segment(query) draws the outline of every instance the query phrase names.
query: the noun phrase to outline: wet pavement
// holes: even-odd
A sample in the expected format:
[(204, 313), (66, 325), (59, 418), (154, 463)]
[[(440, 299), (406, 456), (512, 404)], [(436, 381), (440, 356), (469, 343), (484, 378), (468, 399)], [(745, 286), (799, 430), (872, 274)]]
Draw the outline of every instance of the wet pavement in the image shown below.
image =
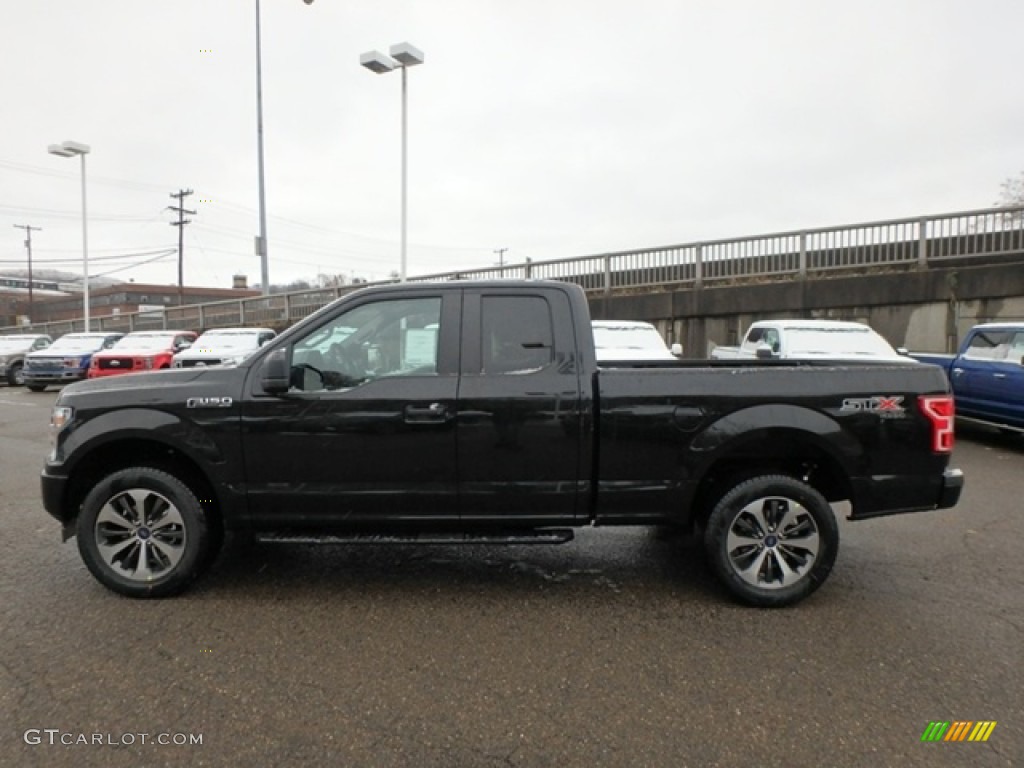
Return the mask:
[[(135, 602), (100, 588), (41, 507), (37, 476), (48, 448), (46, 426), (56, 391), (38, 394), (0, 386), (0, 766), (485, 766), (1008, 766), (1024, 763), (1024, 440), (962, 427), (954, 462), (965, 470), (968, 485), (957, 509), (842, 525), (838, 565), (825, 587), (796, 607), (775, 611), (750, 609), (733, 602), (707, 571), (699, 546), (660, 531), (635, 528), (582, 530), (574, 542), (558, 547), (407, 546), (234, 546), (192, 590), (177, 599)], [(997, 721), (987, 743), (921, 743), (924, 729), (934, 720)]]

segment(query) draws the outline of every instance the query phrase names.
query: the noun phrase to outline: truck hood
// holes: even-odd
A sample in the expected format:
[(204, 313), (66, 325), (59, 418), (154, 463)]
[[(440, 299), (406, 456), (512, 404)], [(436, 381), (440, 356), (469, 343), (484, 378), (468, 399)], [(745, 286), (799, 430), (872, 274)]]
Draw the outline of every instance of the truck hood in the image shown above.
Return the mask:
[(111, 349), (95, 353), (97, 357), (107, 358), (126, 357), (153, 357), (165, 354), (171, 354), (171, 349), (139, 348), (122, 348), (117, 350)]
[(220, 359), (226, 357), (244, 357), (256, 351), (259, 347), (226, 347), (224, 348), (206, 348), (194, 351), (190, 349), (179, 353), (175, 355), (175, 360), (201, 360)]
[(124, 405), (151, 403), (176, 402), (180, 399), (196, 396), (205, 396), (212, 391), (222, 391), (219, 396), (237, 397), (248, 369), (211, 367), (203, 368), (169, 369), (89, 379), (71, 384), (62, 390), (58, 402), (81, 398), (102, 398), (115, 397)]

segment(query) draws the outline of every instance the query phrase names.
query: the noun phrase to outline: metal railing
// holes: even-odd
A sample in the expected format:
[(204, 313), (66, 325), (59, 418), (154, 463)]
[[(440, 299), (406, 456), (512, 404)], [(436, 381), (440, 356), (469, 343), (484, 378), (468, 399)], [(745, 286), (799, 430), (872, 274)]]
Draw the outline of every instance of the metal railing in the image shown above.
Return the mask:
[[(897, 268), (922, 268), (956, 259), (981, 259), (1024, 255), (1024, 205), (777, 233), (734, 239), (705, 241), (678, 245), (424, 275), (409, 278), (410, 282), (505, 279), (546, 279), (576, 283), (591, 295), (654, 289), (702, 288), (705, 284), (776, 278), (803, 278), (843, 271), (866, 271)], [(370, 285), (384, 285), (395, 281), (375, 282), (168, 308), (159, 311), (92, 317), (93, 330), (205, 329), (214, 327), (249, 326), (286, 327), (347, 293)], [(0, 329), (4, 331), (37, 331), (55, 335), (81, 329), (81, 320), (67, 320)]]

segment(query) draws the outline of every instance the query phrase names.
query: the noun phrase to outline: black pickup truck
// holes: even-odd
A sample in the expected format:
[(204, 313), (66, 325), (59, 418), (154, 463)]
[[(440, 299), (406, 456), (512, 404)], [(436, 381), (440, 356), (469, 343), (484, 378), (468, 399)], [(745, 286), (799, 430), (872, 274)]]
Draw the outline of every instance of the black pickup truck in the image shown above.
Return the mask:
[(839, 532), (831, 503), (848, 499), (853, 519), (954, 506), (961, 492), (963, 474), (947, 467), (953, 445), (953, 403), (943, 371), (931, 366), (864, 364), (834, 366), (783, 361), (636, 362), (597, 367), (586, 296), (575, 286), (561, 283), (496, 281), (393, 285), (351, 293), (293, 327), (238, 365), (134, 374), (73, 384), (60, 392), (52, 416), (53, 447), (42, 474), (43, 505), (64, 527), (65, 539), (77, 534), (81, 555), (92, 574), (108, 588), (132, 597), (165, 596), (180, 592), (212, 561), (228, 528), (267, 542), (562, 543), (580, 526), (675, 525), (701, 534), (710, 565), (734, 595), (757, 606), (786, 606), (810, 594), (828, 577), (838, 552)]

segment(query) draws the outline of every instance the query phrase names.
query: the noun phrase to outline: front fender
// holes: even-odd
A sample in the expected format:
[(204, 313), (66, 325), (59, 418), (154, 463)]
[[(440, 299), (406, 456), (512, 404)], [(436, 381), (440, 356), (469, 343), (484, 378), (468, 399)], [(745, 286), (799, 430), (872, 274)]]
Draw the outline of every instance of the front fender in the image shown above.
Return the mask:
[(211, 437), (209, 433), (194, 422), (185, 420), (169, 412), (148, 408), (129, 408), (104, 413), (77, 424), (73, 423), (60, 435), (51, 466), (61, 466), (64, 473), (70, 474), (77, 463), (101, 446), (110, 442), (137, 439), (161, 443), (179, 451), (201, 465), (223, 463), (224, 457), (222, 449)]

